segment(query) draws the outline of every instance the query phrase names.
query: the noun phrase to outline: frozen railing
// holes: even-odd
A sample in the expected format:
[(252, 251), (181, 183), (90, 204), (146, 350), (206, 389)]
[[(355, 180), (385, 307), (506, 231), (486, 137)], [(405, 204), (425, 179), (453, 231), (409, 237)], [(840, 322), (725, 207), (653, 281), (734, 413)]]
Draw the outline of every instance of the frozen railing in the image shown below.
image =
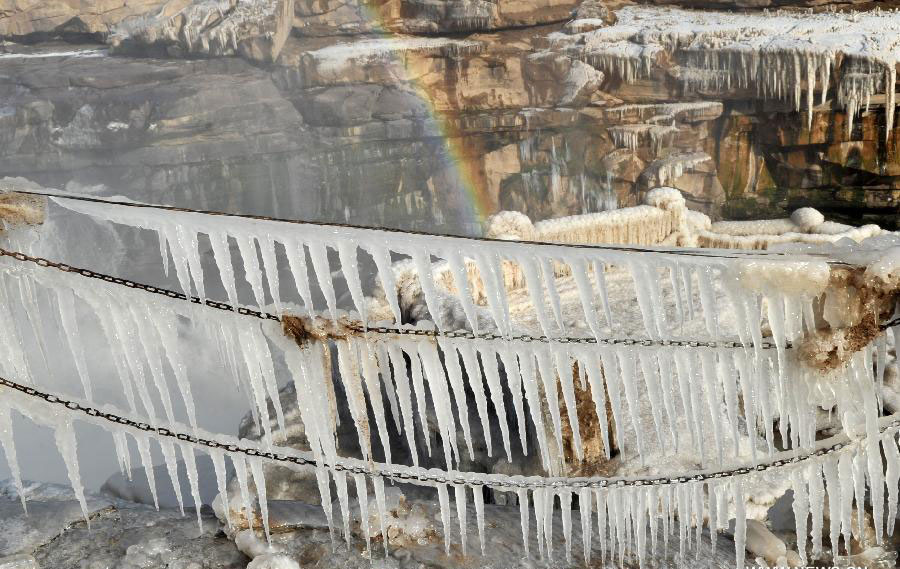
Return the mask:
[[(346, 474), (352, 473), (359, 497), (368, 496), (367, 477), (383, 511), (383, 479), (436, 486), (448, 548), (450, 532), (449, 487), (453, 486), (463, 541), (465, 537), (465, 505), (471, 491), (483, 537), (483, 487), (514, 493), (521, 507), (526, 548), (533, 514), (540, 554), (550, 555), (553, 512), (558, 495), (569, 556), (573, 495), (589, 536), (594, 502), (621, 558), (627, 545), (643, 560), (648, 522), (655, 536), (658, 512), (677, 512), (682, 538), (690, 525), (723, 528), (736, 517), (739, 565), (743, 558), (744, 497), (775, 471), (794, 488), (798, 512), (811, 507), (813, 526), (822, 528), (823, 474), (832, 506), (851, 495), (862, 478), (846, 475), (848, 469), (866, 473), (881, 536), (886, 480), (889, 511), (897, 509), (897, 421), (880, 419), (877, 387), (886, 367), (885, 321), (893, 314), (899, 274), (895, 252), (873, 257), (864, 267), (839, 257), (621, 246), (592, 247), (438, 236), (344, 226), (284, 222), (108, 202), (95, 198), (51, 197), (56, 204), (93, 218), (157, 233), (164, 264), (172, 262), (183, 293), (150, 294), (161, 290), (5, 251), (0, 283), (0, 333), (3, 377), (19, 392), (0, 400), (0, 442), (17, 478), (9, 415), (12, 408), (54, 429), (77, 494), (81, 495), (71, 420), (81, 418), (100, 423), (112, 433), (121, 464), (128, 464), (126, 434), (132, 436), (150, 473), (149, 440), (159, 443), (177, 489), (176, 445), (187, 464), (191, 488), (196, 488), (194, 450), (208, 451), (221, 475), (225, 455), (233, 462), (245, 503), (230, 506), (252, 526), (254, 502), (246, 492), (249, 476), (255, 481), (261, 518), (267, 524), (263, 461), (281, 461), (314, 471), (329, 518), (333, 482), (347, 539), (350, 513)], [(184, 363), (177, 329), (185, 325), (218, 348), (223, 370), (247, 394), (263, 436), (259, 444), (202, 432), (194, 417), (190, 367)], [(37, 294), (54, 299), (83, 389), (79, 402), (61, 407), (59, 394), (28, 391), (27, 382), (40, 388), (41, 368), (23, 348), (23, 337), (46, 334), (46, 321), (37, 301)], [(571, 476), (571, 465), (585, 462), (584, 437), (599, 437), (605, 459), (632, 446), (642, 467), (655, 457), (653, 447), (698, 454), (698, 467), (689, 472), (583, 478)], [(107, 340), (129, 409), (117, 410), (94, 400), (92, 374), (74, 315), (81, 310), (93, 314)], [(371, 271), (386, 292), (398, 290), (394, 263), (405, 257), (413, 267), (429, 322), (404, 319), (404, 298), (387, 292), (390, 319), (378, 320), (363, 284)], [(472, 459), (474, 432), (485, 438), (489, 455), (504, 455), (511, 465), (522, 455), (537, 455), (544, 475), (530, 478), (463, 470), (466, 453)], [(284, 424), (275, 361), (285, 361), (310, 447), (306, 453), (278, 446)], [(520, 266), (534, 327), (516, 313), (500, 268), (504, 262)], [(848, 439), (829, 445), (816, 441), (816, 409), (834, 404)], [(338, 448), (338, 406), (350, 412), (358, 447)], [(459, 295), (449, 295), (434, 281), (434, 262), (445, 262)], [(467, 258), (482, 281), (486, 309), (472, 301)], [(187, 424), (180, 424), (166, 386), (171, 376), (186, 410)], [(206, 299), (207, 279), (220, 279), (228, 301)], [(843, 507), (831, 514), (831, 531), (851, 532)], [(238, 279), (247, 280), (253, 303), (238, 299)], [(557, 266), (567, 265), (571, 292), (563, 290)], [(279, 281), (279, 267), (288, 267), (294, 290)], [(597, 421), (599, 433), (580, 433), (587, 420)], [(628, 304), (634, 304), (637, 323), (624, 322)], [(212, 264), (203, 265), (200, 247), (212, 249)], [(776, 448), (775, 420), (781, 437), (788, 459)], [(393, 460), (398, 447), (409, 453), (409, 463)], [(806, 515), (798, 516), (798, 535), (806, 536)], [(348, 298), (339, 297), (336, 280), (347, 284)], [(162, 410), (155, 404), (150, 387), (161, 394)], [(232, 264), (232, 248), (239, 254), (241, 265)], [(501, 435), (492, 445), (493, 425)]]

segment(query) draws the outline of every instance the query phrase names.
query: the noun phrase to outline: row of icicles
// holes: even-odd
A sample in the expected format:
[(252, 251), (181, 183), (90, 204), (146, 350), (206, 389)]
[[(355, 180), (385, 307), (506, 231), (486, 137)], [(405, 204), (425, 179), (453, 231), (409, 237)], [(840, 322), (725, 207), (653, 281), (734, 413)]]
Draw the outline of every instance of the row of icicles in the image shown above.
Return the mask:
[[(496, 329), (508, 335), (513, 329), (498, 268), (501, 257), (520, 262), (544, 333), (551, 338), (565, 332), (554, 282), (554, 263), (565, 262), (572, 270), (586, 321), (599, 345), (451, 338), (348, 337), (329, 344), (314, 342), (297, 348), (275, 325), (103, 283), (47, 268), (5, 267), (0, 288), (0, 334), (5, 378), (36, 378), (42, 375), (25, 348), (30, 333), (39, 346), (45, 333), (40, 298), (55, 299), (64, 340), (69, 345), (86, 399), (93, 402), (91, 367), (81, 344), (76, 305), (90, 309), (104, 333), (131, 415), (156, 425), (177, 424), (167, 378), (174, 379), (184, 403), (191, 430), (198, 431), (187, 368), (181, 354), (178, 326), (186, 321), (217, 345), (222, 364), (248, 399), (264, 434), (262, 448), (272, 448), (278, 437), (271, 430), (267, 399), (272, 401), (279, 430), (284, 428), (274, 356), (283, 358), (299, 395), (298, 405), (314, 457), (322, 464), (337, 463), (335, 405), (329, 354), (334, 349), (347, 402), (365, 459), (372, 460), (368, 407), (372, 407), (383, 454), (390, 464), (387, 410), (405, 438), (415, 464), (398, 468), (416, 472), (421, 451), (413, 431), (428, 423), (427, 399), (433, 404), (447, 470), (461, 460), (456, 434), (458, 420), (468, 452), (472, 454), (470, 414), (476, 414), (489, 442), (490, 406), (500, 426), (503, 451), (512, 459), (513, 437), (504, 403), (511, 400), (523, 454), (528, 454), (528, 420), (539, 438), (530, 450), (539, 453), (545, 470), (551, 471), (550, 446), (563, 447), (561, 393), (577, 458), (582, 454), (574, 385), (590, 389), (594, 411), (605, 428), (608, 396), (620, 450), (630, 428), (642, 459), (645, 432), (655, 432), (659, 445), (677, 444), (675, 418), (684, 412), (695, 450), (704, 452), (703, 432), (714, 432), (716, 463), (722, 465), (729, 439), (737, 457), (740, 416), (750, 425), (764, 424), (767, 454), (774, 454), (772, 419), (777, 412), (783, 440), (810, 449), (815, 443), (815, 410), (803, 381), (787, 381), (799, 373), (786, 344), (813, 324), (806, 316), (811, 299), (769, 293), (766, 312), (778, 350), (761, 350), (761, 295), (732, 285), (722, 277), (742, 259), (681, 258), (677, 255), (484, 242), (353, 229), (239, 221), (187, 213), (137, 211), (57, 200), (68, 207), (119, 223), (157, 230), (166, 266), (170, 254), (184, 292), (206, 297), (198, 236), (207, 235), (229, 300), (237, 306), (237, 289), (229, 242), (236, 242), (257, 306), (266, 307), (264, 280), (278, 312), (284, 310), (278, 282), (276, 242), (285, 254), (305, 309), (312, 314), (312, 282), (319, 287), (333, 316), (337, 309), (328, 248), (335, 249), (356, 310), (366, 320), (358, 251), (370, 253), (385, 290), (393, 290), (390, 252), (414, 258), (428, 308), (437, 307), (438, 295), (431, 274), (432, 255), (450, 263), (460, 291), (468, 291), (464, 258), (476, 259)], [(645, 526), (662, 506), (667, 521), (676, 511), (683, 529), (707, 516), (715, 528), (729, 518), (718, 505), (729, 495), (737, 521), (738, 557), (743, 557), (743, 497), (757, 482), (736, 478), (705, 484), (673, 484), (670, 491), (642, 486), (599, 490), (592, 496), (607, 509), (598, 526), (611, 528), (620, 557), (635, 545), (640, 560), (647, 546)], [(737, 336), (753, 349), (604, 345), (602, 330), (616, 326), (602, 277), (608, 264), (630, 269), (648, 338), (674, 338), (678, 320), (702, 318), (712, 339), (723, 339), (718, 306), (722, 293), (737, 316)], [(865, 423), (867, 446), (822, 458), (825, 480), (837, 469), (838, 479), (827, 492), (844, 500), (865, 480), (883, 504), (884, 473), (873, 458), (879, 439), (871, 350), (866, 348), (852, 360), (848, 377), (835, 394), (844, 421)], [(524, 533), (533, 514), (540, 552), (550, 555), (555, 494), (563, 507), (563, 534), (570, 536), (573, 495), (586, 504), (592, 497), (579, 489), (516, 491), (522, 510)], [(16, 397), (3, 400), (38, 422), (50, 422), (83, 507), (71, 420)], [(174, 442), (133, 431), (141, 459), (149, 473), (149, 438), (158, 439), (172, 480), (176, 479)], [(472, 483), (453, 488), (459, 512), (465, 512), (465, 486), (475, 487), (475, 510), (482, 512), (480, 487), (494, 476), (467, 472)], [(261, 518), (268, 523), (261, 461), (251, 458), (248, 468), (258, 490)], [(345, 473), (332, 469), (347, 536), (349, 527)], [(246, 511), (251, 507), (246, 463), (232, 456)], [(122, 466), (130, 464), (123, 426), (110, 424)], [(450, 538), (447, 485), (437, 484), (445, 537)], [(654, 425), (643, 425), (636, 412), (640, 395), (647, 393)], [(677, 307), (667, 311), (659, 274), (669, 275)], [(318, 468), (323, 504), (331, 504), (328, 468)], [(6, 455), (17, 474), (9, 420), (2, 440)], [(473, 301), (461, 294), (471, 327), (477, 323)], [(181, 453), (193, 478), (193, 448)], [(365, 477), (355, 477), (358, 494), (367, 496)], [(839, 528), (851, 531), (841, 508)], [(547, 404), (551, 425), (544, 426), (543, 405)], [(468, 393), (473, 393), (475, 412), (468, 412)], [(896, 496), (889, 491), (889, 510), (896, 509)], [(610, 449), (609, 432), (602, 432), (606, 450)], [(702, 506), (712, 496), (718, 507)], [(887, 479), (895, 475), (889, 457)], [(822, 496), (811, 484), (808, 494)]]

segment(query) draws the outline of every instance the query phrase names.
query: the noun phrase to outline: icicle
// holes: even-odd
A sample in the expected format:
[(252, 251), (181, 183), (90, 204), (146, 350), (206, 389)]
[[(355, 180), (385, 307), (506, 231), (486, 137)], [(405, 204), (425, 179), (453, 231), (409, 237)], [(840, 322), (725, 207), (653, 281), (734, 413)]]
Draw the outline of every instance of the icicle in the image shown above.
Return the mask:
[(717, 506), (720, 489), (718, 485), (708, 481), (708, 494), (709, 498), (708, 517), (708, 526), (711, 544), (711, 556), (715, 557), (717, 545), (718, 531), (718, 510)]
[(432, 320), (439, 330), (443, 330), (443, 325), (440, 313), (440, 306), (432, 272), (431, 256), (429, 252), (416, 249), (409, 252), (415, 264), (421, 289), (423, 293), (424, 299)]
[(647, 393), (651, 408), (651, 412), (657, 437), (661, 448), (665, 445), (662, 433), (662, 395), (660, 391), (658, 370), (655, 362), (651, 359), (652, 355), (643, 350), (636, 350), (642, 373), (647, 389)]
[(230, 528), (232, 527), (231, 516), (228, 493), (226, 482), (226, 469), (224, 457), (224, 452), (218, 449), (207, 448), (207, 451), (212, 462), (215, 475), (218, 493), (226, 519), (226, 525)]
[(840, 516), (841, 530), (844, 540), (845, 548), (849, 549), (850, 540), (852, 536), (852, 520), (851, 520), (853, 496), (854, 496), (852, 467), (850, 456), (846, 452), (841, 454), (838, 464), (838, 478), (840, 486)]
[(386, 247), (375, 244), (365, 244), (364, 247), (370, 254), (373, 257), (384, 293), (395, 319), (395, 323), (399, 326), (402, 322), (402, 314), (399, 305), (394, 272), (391, 267), (391, 261), (390, 252)]
[(563, 452), (562, 428), (559, 405), (556, 373), (550, 361), (550, 356), (549, 351), (545, 346), (541, 346), (534, 349), (537, 358), (538, 366), (544, 390), (544, 399), (550, 412), (559, 452), (561, 456)]
[(366, 299), (363, 293), (359, 274), (359, 270), (357, 262), (357, 248), (356, 243), (341, 239), (338, 243), (338, 252), (341, 265), (341, 270), (344, 276), (351, 296), (364, 327), (368, 321)]
[(896, 67), (894, 63), (890, 63), (886, 65), (885, 72), (886, 96), (886, 141), (889, 142), (892, 135), (896, 104)]
[(359, 444), (364, 461), (368, 461), (371, 456), (371, 442), (367, 411), (359, 372), (356, 348), (349, 340), (339, 340), (335, 342), (338, 352), (338, 360), (340, 375), (348, 401), (348, 405), (357, 431)]
[(485, 523), (484, 516), (484, 508), (483, 487), (474, 485), (472, 486), (473, 496), (473, 500), (475, 507), (478, 530), (482, 555), (485, 555), (485, 548), (486, 544), (485, 540), (484, 527)]
[(373, 347), (367, 342), (358, 339), (354, 341), (362, 362), (362, 374), (369, 397), (369, 401), (374, 413), (377, 427), (386, 463), (391, 464), (391, 446), (388, 434), (387, 424), (381, 392), (381, 386), (375, 358), (372, 352)]
[[(644, 460), (644, 455), (643, 426), (641, 425), (639, 413), (639, 401), (636, 386), (636, 378), (634, 356), (634, 352), (630, 349), (616, 349), (617, 357), (621, 374), (621, 384), (623, 384), (630, 415), (632, 426), (635, 432), (635, 441), (642, 464)], [(621, 442), (622, 438), (620, 435), (619, 439)]]
[(702, 266), (697, 268), (698, 283), (701, 303), (708, 332), (714, 338), (718, 338), (718, 311), (716, 301), (714, 286), (711, 273), (712, 269)]
[(262, 282), (262, 277), (260, 269), (256, 241), (254, 237), (250, 235), (240, 235), (235, 237), (244, 268), (245, 278), (250, 284), (257, 306), (262, 307), (266, 305)]
[(570, 266), (577, 288), (584, 315), (590, 329), (593, 334), (598, 340), (601, 338), (600, 325), (594, 305), (593, 300), (594, 293), (587, 272), (588, 270), (586, 261), (581, 258), (565, 259)]
[[(886, 466), (885, 479), (888, 491), (887, 535), (893, 535), (897, 512), (898, 494), (900, 491), (900, 453), (898, 449), (894, 432), (891, 432), (883, 437), (881, 442), (886, 462)], [(0, 433), (2, 433), (2, 425), (0, 425)]]
[(152, 461), (150, 451), (149, 438), (145, 436), (135, 435), (135, 441), (144, 471), (148, 479), (148, 483), (155, 509), (159, 510), (159, 505), (155, 479), (154, 467)]
[(392, 375), (390, 365), (390, 360), (385, 342), (381, 342), (375, 341), (373, 348), (375, 351), (375, 357), (382, 383), (385, 387), (385, 392), (387, 396), (392, 418), (398, 433), (402, 433), (402, 418), (397, 398), (396, 389), (392, 381)]
[(534, 367), (534, 355), (529, 349), (521, 349), (517, 354), (523, 381), (523, 385), (531, 419), (535, 429), (539, 450), (541, 454), (543, 466), (546, 470), (550, 470), (550, 458), (543, 416), (543, 409)]
[(440, 508), (440, 513), (443, 529), (445, 549), (445, 554), (449, 556), (450, 552), (450, 542), (451, 538), (450, 533), (450, 515), (449, 498), (446, 484), (438, 483), (436, 486), (438, 493)]
[(562, 488), (558, 493), (560, 500), (561, 513), (566, 553), (566, 559), (568, 563), (572, 564), (572, 556), (571, 552), (572, 546), (572, 522), (571, 518), (572, 500), (572, 491), (567, 488)]
[(250, 496), (248, 474), (245, 457), (234, 454), (229, 454), (235, 470), (235, 476), (237, 480), (243, 505), (244, 515), (247, 522), (248, 528), (253, 529), (255, 516)]
[(181, 486), (177, 468), (177, 460), (175, 456), (173, 443), (167, 440), (159, 439), (158, 442), (162, 451), (167, 472), (171, 481), (180, 512), (182, 516), (184, 515), (183, 500), (181, 492)]
[(92, 400), (92, 393), (91, 384), (79, 331), (75, 311), (73, 290), (60, 288), (56, 290), (61, 321), (68, 345), (72, 353), (78, 374), (83, 386), (85, 399)]
[(578, 460), (583, 459), (583, 451), (574, 390), (573, 369), (567, 347), (563, 344), (557, 344), (552, 347), (555, 362), (560, 384), (562, 389), (563, 397), (567, 410), (568, 421), (572, 432), (572, 441), (574, 445), (575, 455)]
[(419, 466), (418, 450), (415, 439), (415, 423), (413, 415), (411, 394), (406, 362), (402, 352), (396, 344), (388, 342), (387, 349), (394, 372), (394, 380), (404, 425), (404, 430), (414, 466)]
[(520, 523), (524, 549), (526, 558), (530, 556), (529, 546), (530, 538), (529, 504), (528, 495), (528, 491), (523, 488), (517, 491), (518, 501), (520, 512)]
[(725, 348), (717, 348), (718, 362), (718, 374), (721, 379), (721, 383), (724, 388), (724, 396), (728, 420), (731, 426), (731, 431), (733, 446), (733, 453), (735, 457), (739, 456), (739, 446), (740, 438), (738, 426), (738, 403), (737, 390), (735, 382), (736, 369), (734, 369), (732, 357)]
[[(521, 373), (515, 352), (506, 344), (501, 344), (498, 352), (501, 358), (506, 376), (507, 384), (512, 397), (516, 418), (517, 430), (519, 433), (521, 447), (524, 455), (528, 456), (527, 441), (527, 425), (525, 421)], [(462, 409), (466, 410), (468, 408), (464, 405)], [(458, 403), (457, 408), (461, 408)]]
[[(606, 385), (617, 436), (616, 442), (619, 449), (624, 452), (624, 436), (621, 434), (625, 428), (625, 424), (622, 413), (622, 407), (620, 389), (621, 384), (623, 380), (623, 376), (619, 369), (617, 362), (616, 352), (611, 348), (601, 347), (599, 349), (602, 363), (603, 375), (606, 381)], [(612, 445), (612, 436), (610, 442)]]
[(543, 527), (545, 546), (548, 559), (552, 559), (552, 550), (553, 546), (552, 533), (553, 525), (554, 503), (555, 494), (548, 488), (542, 489), (542, 498), (544, 502), (543, 511)]
[[(353, 474), (357, 496), (357, 500), (360, 510), (360, 518), (361, 530), (364, 536), (366, 544), (367, 558), (372, 559), (371, 551), (370, 526), (370, 521), (368, 509), (369, 500), (368, 495), (365, 476), (361, 473), (355, 473)], [(388, 536), (382, 536), (386, 539)]]
[(544, 526), (544, 509), (545, 505), (543, 496), (544, 488), (537, 488), (532, 491), (532, 498), (536, 527), (536, 537), (538, 545), (540, 559), (545, 560), (545, 553), (546, 549), (545, 545)]
[(719, 406), (721, 399), (718, 382), (715, 376), (715, 368), (714, 353), (708, 350), (702, 350), (700, 355), (702, 372), (706, 387), (705, 391), (710, 419), (712, 423), (718, 461), (720, 465), (723, 463), (723, 446), (721, 428), (721, 416)]
[(372, 479), (378, 513), (380, 527), (386, 559), (388, 555), (388, 535), (386, 527), (387, 511), (383, 477), (373, 474)]
[(455, 421), (453, 415), (447, 380), (440, 362), (436, 344), (430, 340), (423, 339), (418, 342), (418, 353), (425, 371), (441, 435), (447, 469), (452, 469), (454, 455), (459, 460), (459, 451), (457, 447), (457, 438)]
[(604, 450), (606, 458), (610, 458), (610, 439), (608, 430), (608, 419), (606, 409), (606, 390), (601, 369), (591, 349), (584, 349), (579, 352), (579, 361), (585, 366), (591, 390), (592, 398), (599, 423)]
[(814, 99), (815, 77), (815, 61), (812, 55), (807, 54), (806, 59), (806, 75), (807, 97), (806, 103), (807, 111), (807, 129), (811, 132), (812, 126)]
[(131, 305), (128, 309), (136, 325), (139, 342), (144, 353), (151, 372), (151, 377), (162, 402), (166, 417), (170, 423), (174, 423), (174, 413), (171, 398), (162, 366), (161, 357), (159, 353), (160, 344), (153, 337), (151, 332), (152, 326), (151, 322), (153, 318), (149, 311), (143, 314), (138, 305)]
[(468, 403), (457, 351), (453, 343), (442, 337), (438, 337), (437, 342), (444, 355), (444, 363), (447, 373), (447, 379), (450, 385), (460, 421), (463, 429), (463, 433), (470, 459), (474, 461), (474, 452), (469, 418)]
[(280, 284), (277, 261), (276, 259), (275, 242), (273, 238), (270, 234), (266, 234), (264, 239), (258, 240), (263, 260), (263, 264), (266, 278), (269, 287), (269, 291), (277, 312), (282, 314), (282, 307), (280, 293)]
[(650, 277), (642, 263), (631, 260), (627, 262), (633, 280), (636, 297), (641, 313), (645, 329), (651, 339), (657, 339), (661, 336), (662, 332), (657, 325), (657, 317), (654, 309), (656, 302), (653, 296), (647, 281)]
[(319, 286), (325, 298), (328, 309), (332, 319), (337, 320), (336, 309), (336, 297), (329, 264), (327, 251), (325, 245), (317, 241), (309, 241), (306, 244), (309, 251), (315, 275)]
[[(238, 307), (238, 298), (233, 267), (231, 257), (227, 234), (222, 232), (209, 231), (208, 236), (210, 241), (219, 275), (224, 287), (230, 303), (234, 307)], [(161, 247), (165, 243), (163, 234), (159, 233)], [(163, 251), (164, 266), (167, 270), (167, 258)]]
[(471, 327), (473, 332), (477, 334), (479, 329), (476, 309), (472, 299), (467, 273), (463, 258), (456, 250), (450, 254), (444, 254), (447, 260), (450, 268), (463, 310)]
[(592, 511), (591, 507), (592, 499), (592, 489), (585, 487), (579, 490), (579, 511), (581, 523), (582, 535), (583, 553), (585, 564), (589, 564), (591, 556)]
[(403, 346), (410, 359), (410, 368), (413, 388), (416, 399), (416, 411), (419, 421), (422, 434), (425, 441), (427, 453), (431, 456), (431, 435), (428, 423), (428, 416), (426, 404), (424, 381), (424, 377), (422, 371), (422, 363), (420, 359), (414, 343), (409, 343)]
[(736, 553), (737, 558), (736, 567), (744, 567), (746, 535), (746, 520), (743, 487), (743, 483), (741, 479), (737, 477), (732, 483), (735, 511), (735, 529), (734, 533)]
[(130, 455), (126, 435), (124, 431), (109, 430), (113, 439), (114, 447), (117, 457), (117, 462), (120, 468), (120, 472), (127, 481), (131, 482), (131, 466)]
[(544, 302), (543, 285), (540, 274), (533, 258), (525, 256), (521, 256), (516, 261), (522, 269), (526, 282), (526, 287), (537, 318), (543, 334), (547, 337), (552, 337), (554, 334), (546, 311)]
[[(296, 287), (307, 313), (311, 315), (315, 312), (309, 282), (309, 277), (306, 259), (306, 254), (302, 243), (292, 239), (283, 241), (290, 270)], [(386, 290), (386, 295), (390, 301), (391, 297)]]
[(463, 366), (465, 370), (469, 385), (475, 397), (476, 406), (482, 427), (482, 431), (489, 456), (493, 456), (488, 412), (487, 407), (487, 400), (482, 379), (482, 375), (475, 350), (470, 342), (457, 342), (455, 345), (463, 359)]
[(179, 343), (174, 314), (167, 314), (165, 318), (153, 317), (149, 303), (141, 306), (147, 319), (152, 322), (161, 342), (162, 348), (172, 370), (187, 413), (189, 424), (196, 429), (196, 412), (189, 381), (179, 351)]
[[(858, 531), (862, 531), (866, 509), (865, 502), (866, 484), (865, 473), (864, 456), (861, 450), (858, 450), (856, 454), (849, 460), (852, 474), (853, 485), (856, 503), (857, 521), (857, 526)], [(875, 525), (880, 525), (881, 520), (875, 520)]]
[(64, 461), (71, 487), (81, 508), (86, 525), (90, 528), (90, 519), (79, 471), (77, 452), (77, 443), (72, 424), (68, 419), (63, 419), (54, 426), (54, 434), (57, 448)]
[(659, 522), (658, 491), (656, 486), (652, 485), (646, 489), (646, 508), (647, 518), (650, 528), (651, 543), (650, 548), (651, 552), (656, 552), (658, 549), (658, 539), (657, 534)]
[(270, 530), (268, 512), (268, 504), (266, 487), (266, 483), (261, 460), (259, 457), (252, 457), (248, 459), (255, 488), (265, 535), (267, 542), (271, 542)]
[(284, 415), (279, 392), (277, 379), (275, 373), (272, 356), (267, 343), (265, 336), (262, 332), (262, 323), (252, 327), (253, 334), (251, 334), (252, 344), (249, 346), (245, 345), (244, 350), (253, 349), (253, 357), (258, 363), (266, 391), (275, 411), (276, 419), (279, 429), (283, 432), (285, 429), (285, 424)]
[(832, 548), (832, 557), (837, 556), (839, 541), (841, 521), (841, 516), (842, 490), (838, 473), (837, 462), (832, 454), (823, 463), (823, 470), (827, 488), (829, 509), (830, 529), (830, 540)]
[(484, 286), (485, 295), (487, 299), (489, 309), (497, 327), (503, 335), (507, 336), (510, 332), (509, 311), (505, 287), (502, 279), (498, 272), (501, 262), (500, 258), (495, 254), (490, 252), (480, 252), (474, 255), (475, 261)]
[(596, 260), (594, 262), (594, 271), (596, 282), (600, 292), (600, 296), (602, 305), (608, 326), (612, 329), (614, 325), (613, 324), (612, 315), (605, 276), (606, 265), (602, 261)]
[(459, 525), (462, 550), (463, 557), (465, 557), (467, 553), (467, 549), (466, 545), (467, 541), (467, 530), (466, 526), (467, 522), (467, 507), (465, 495), (466, 493), (466, 485), (458, 484), (454, 486), (454, 496), (458, 521)]
[(553, 260), (547, 257), (540, 257), (541, 269), (544, 281), (556, 321), (561, 333), (565, 333), (565, 326), (562, 311), (560, 297), (556, 287), (556, 278), (555, 271), (553, 267)]
[(181, 444), (180, 449), (185, 465), (190, 488), (191, 495), (194, 502), (198, 525), (202, 532), (201, 506), (202, 508), (199, 492), (197, 467), (193, 448), (189, 445)]
[(343, 531), (346, 544), (349, 550), (351, 537), (350, 530), (350, 521), (349, 500), (347, 487), (346, 472), (339, 470), (333, 470), (332, 474), (335, 484), (340, 508), (343, 521)]
[(329, 472), (324, 466), (315, 466), (315, 472), (317, 484), (319, 492), (321, 505), (326, 518), (333, 551), (335, 550), (335, 544), (334, 531), (335, 529), (333, 517), (333, 502), (331, 494)]
[(806, 482), (803, 478), (800, 470), (793, 470), (791, 473), (791, 485), (794, 493), (792, 506), (795, 519), (796, 528), (797, 546), (801, 561), (800, 566), (807, 566), (806, 544), (808, 536), (807, 533), (807, 522), (809, 514), (809, 501), (807, 490)]
[(597, 521), (598, 533), (601, 551), (601, 566), (605, 565), (607, 545), (607, 533), (606, 529), (607, 523), (607, 494), (605, 490), (598, 489), (593, 491), (597, 504)]
[[(820, 465), (816, 462), (812, 462), (807, 469), (806, 475), (808, 482), (808, 503), (811, 515), (811, 522), (810, 535), (812, 539), (811, 553), (813, 559), (818, 558), (822, 551), (822, 545), (824, 504), (826, 496), (822, 476), (822, 470)], [(804, 544), (807, 536), (802, 537)], [(798, 543), (801, 538), (798, 534)]]
[(6, 457), (10, 472), (24, 511), (27, 513), (27, 509), (23, 484), (15, 446), (10, 413), (10, 409), (5, 402), (0, 401), (0, 445)]

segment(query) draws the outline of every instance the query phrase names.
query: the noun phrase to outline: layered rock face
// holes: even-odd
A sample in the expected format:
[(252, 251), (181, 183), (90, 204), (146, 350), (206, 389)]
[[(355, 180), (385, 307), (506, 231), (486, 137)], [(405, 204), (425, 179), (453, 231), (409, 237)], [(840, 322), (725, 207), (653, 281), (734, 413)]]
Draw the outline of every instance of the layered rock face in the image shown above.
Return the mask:
[[(0, 118), (0, 170), (50, 186), (126, 194), (137, 199), (298, 217), (479, 234), (484, 217), (498, 210), (519, 210), (536, 220), (639, 204), (646, 190), (663, 184), (681, 189), (692, 206), (716, 217), (779, 216), (802, 205), (812, 205), (835, 217), (894, 226), (900, 198), (893, 113), (894, 47), (898, 17), (890, 12), (790, 14), (756, 12), (740, 15), (649, 6), (542, 0), (356, 2), (292, 0), (172, 0), (164, 3), (128, 4), (128, 11), (104, 11), (106, 28), (96, 27), (111, 47), (111, 55), (34, 57), (36, 52), (61, 52), (70, 48), (6, 45), (0, 57), (4, 106)], [(37, 11), (19, 5), (6, 12), (6, 37), (65, 31), (50, 20), (28, 30), (11, 22), (38, 20)], [(97, 8), (81, 2), (83, 18)]]

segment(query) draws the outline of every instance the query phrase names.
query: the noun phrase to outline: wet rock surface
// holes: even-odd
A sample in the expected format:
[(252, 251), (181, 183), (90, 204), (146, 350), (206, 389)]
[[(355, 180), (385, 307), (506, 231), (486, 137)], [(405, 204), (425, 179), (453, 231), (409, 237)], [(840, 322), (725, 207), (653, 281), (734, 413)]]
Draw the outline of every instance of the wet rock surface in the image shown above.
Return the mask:
[(210, 512), (202, 515), (203, 530), (190, 512), (183, 517), (177, 509), (156, 510), (149, 506), (94, 495), (88, 496), (89, 528), (83, 517), (77, 501), (69, 488), (52, 484), (26, 483), (27, 515), (23, 512), (19, 497), (8, 480), (0, 484), (0, 517), (3, 521), (0, 539), (0, 566), (9, 569), (108, 567), (123, 569), (142, 568), (243, 569), (249, 560), (218, 529), (218, 521)]
[[(298, 217), (479, 234), (483, 217), (499, 210), (520, 210), (535, 220), (640, 203), (644, 191), (662, 183), (681, 189), (693, 207), (719, 217), (774, 217), (806, 204), (849, 222), (897, 223), (896, 128), (885, 138), (886, 117), (877, 95), (846, 133), (847, 112), (832, 105), (817, 105), (809, 127), (802, 111), (741, 83), (720, 81), (681, 52), (634, 55), (635, 43), (611, 59), (593, 55), (592, 31), (631, 29), (621, 19), (623, 5), (603, 2), (377, 2), (366, 8), (354, 2), (181, 2), (149, 7), (109, 25), (104, 45), (6, 44), (0, 48), (2, 108), (0, 112), (0, 171), (53, 187), (125, 194), (137, 199), (253, 213), (302, 212)], [(850, 73), (849, 58), (832, 73)], [(648, 71), (629, 74), (636, 65)]]

